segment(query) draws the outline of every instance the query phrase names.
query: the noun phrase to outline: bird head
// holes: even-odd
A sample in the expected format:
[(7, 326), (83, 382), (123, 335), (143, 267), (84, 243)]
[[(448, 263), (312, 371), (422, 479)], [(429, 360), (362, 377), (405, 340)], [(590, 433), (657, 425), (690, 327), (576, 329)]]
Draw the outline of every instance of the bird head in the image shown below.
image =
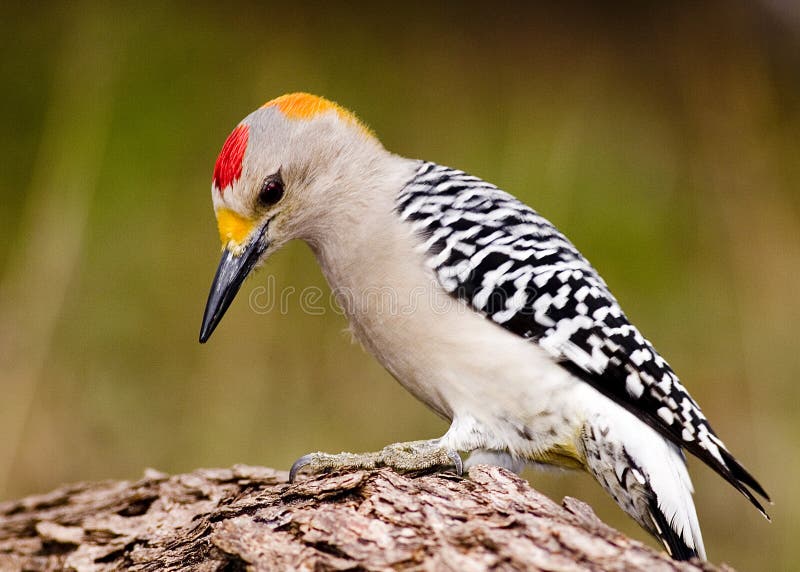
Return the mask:
[(273, 252), (293, 238), (313, 239), (313, 229), (325, 224), (325, 211), (337, 203), (335, 194), (344, 192), (343, 178), (366, 157), (377, 155), (374, 151), (383, 149), (377, 139), (352, 113), (323, 98), (304, 93), (292, 93), (269, 101), (238, 124), (224, 143), (213, 172), (212, 197), (223, 252), (209, 295), (201, 327), (200, 342), (204, 343), (213, 332), (247, 276)]

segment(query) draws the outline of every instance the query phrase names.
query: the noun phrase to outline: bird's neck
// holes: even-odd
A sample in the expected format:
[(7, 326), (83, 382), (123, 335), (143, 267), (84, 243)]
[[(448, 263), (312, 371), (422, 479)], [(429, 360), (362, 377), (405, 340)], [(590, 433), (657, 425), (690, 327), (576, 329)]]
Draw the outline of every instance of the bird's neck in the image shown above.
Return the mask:
[(305, 239), (315, 254), (333, 289), (343, 285), (354, 264), (380, 264), (397, 247), (396, 243), (402, 234), (408, 234), (407, 225), (403, 224), (395, 210), (397, 198), (402, 189), (413, 177), (417, 167), (417, 162), (386, 153), (385, 155), (353, 170), (337, 182), (337, 200), (330, 201), (324, 213), (320, 212), (312, 232)]
[[(415, 250), (417, 242), (409, 225), (401, 220), (396, 210), (397, 198), (404, 186), (413, 178), (418, 167), (418, 162), (386, 153), (380, 159), (345, 178), (339, 191), (343, 195), (336, 205), (327, 211), (311, 237), (305, 238), (316, 257), (329, 284), (334, 291), (345, 291), (357, 297), (366, 290), (392, 288), (402, 290), (416, 284), (422, 277), (413, 273), (413, 285), (404, 284), (403, 280), (412, 275), (402, 273), (400, 266), (413, 263), (409, 259), (418, 254)], [(415, 269), (423, 267), (420, 253), (420, 259)]]

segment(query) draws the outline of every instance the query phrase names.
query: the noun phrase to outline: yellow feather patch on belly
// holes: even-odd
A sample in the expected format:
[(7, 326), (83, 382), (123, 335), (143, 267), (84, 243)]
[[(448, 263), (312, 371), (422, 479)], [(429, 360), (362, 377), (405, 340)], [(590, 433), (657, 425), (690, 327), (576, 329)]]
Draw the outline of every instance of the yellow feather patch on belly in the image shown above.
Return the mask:
[(538, 462), (571, 469), (586, 469), (585, 460), (583, 456), (577, 449), (573, 443), (563, 443), (555, 445), (549, 449), (538, 454), (531, 460)]

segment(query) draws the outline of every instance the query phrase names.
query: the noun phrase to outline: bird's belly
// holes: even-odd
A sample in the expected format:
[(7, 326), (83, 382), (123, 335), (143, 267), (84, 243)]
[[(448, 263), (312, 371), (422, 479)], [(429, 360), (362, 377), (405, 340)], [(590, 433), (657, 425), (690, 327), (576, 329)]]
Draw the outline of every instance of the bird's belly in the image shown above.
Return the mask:
[(510, 451), (528, 459), (567, 464), (563, 459), (578, 457), (573, 444), (584, 420), (583, 391), (586, 385), (572, 376), (534, 343), (509, 332), (478, 314), (456, 299), (449, 298), (435, 305), (420, 303), (410, 313), (388, 312), (379, 317), (372, 312), (351, 320), (354, 332), (362, 342), (409, 392), (454, 423), (445, 437), (454, 449), (467, 450), (482, 448)]
[(406, 389), (453, 424), (445, 437), (453, 449), (466, 450), (482, 448), (510, 451), (532, 459), (562, 445), (571, 446), (583, 422), (586, 400), (577, 398), (588, 385), (573, 377), (538, 345), (503, 329), (443, 290), (418, 250), (418, 241), (399, 220), (390, 219), (380, 232), (370, 233), (359, 247), (331, 242), (312, 246), (331, 287), (346, 296), (343, 306), (355, 336)]

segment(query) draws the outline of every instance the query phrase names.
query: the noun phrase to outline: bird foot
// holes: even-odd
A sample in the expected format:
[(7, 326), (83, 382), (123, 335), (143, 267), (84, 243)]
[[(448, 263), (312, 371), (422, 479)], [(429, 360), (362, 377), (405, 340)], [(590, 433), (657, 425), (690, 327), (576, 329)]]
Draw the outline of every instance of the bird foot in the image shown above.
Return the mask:
[(458, 452), (441, 446), (439, 439), (390, 444), (379, 451), (359, 454), (349, 453), (330, 454), (321, 452), (307, 454), (297, 460), (290, 469), (289, 481), (294, 482), (298, 474), (302, 471), (314, 474), (362, 469), (372, 469), (382, 467), (389, 467), (401, 473), (406, 473), (453, 468), (458, 475), (463, 474), (463, 462)]

